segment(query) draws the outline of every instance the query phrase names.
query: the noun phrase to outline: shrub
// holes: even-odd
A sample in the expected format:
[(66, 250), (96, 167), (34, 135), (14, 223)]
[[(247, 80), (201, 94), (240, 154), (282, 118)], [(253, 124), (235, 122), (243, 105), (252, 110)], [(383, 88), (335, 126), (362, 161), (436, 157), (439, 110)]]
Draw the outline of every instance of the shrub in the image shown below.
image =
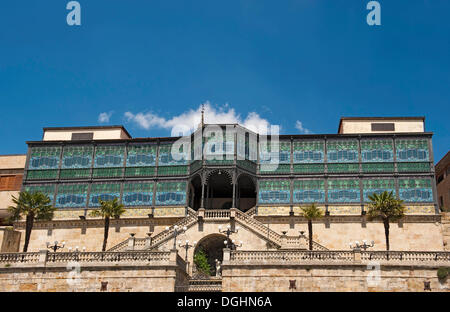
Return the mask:
[(450, 272), (450, 268), (449, 268), (442, 267), (438, 269), (437, 274), (438, 278), (440, 281), (444, 281), (446, 279)]
[(208, 262), (208, 258), (206, 253), (201, 249), (200, 249), (195, 253), (194, 258), (194, 263), (196, 266), (198, 271), (199, 271), (209, 276), (211, 275), (211, 268)]

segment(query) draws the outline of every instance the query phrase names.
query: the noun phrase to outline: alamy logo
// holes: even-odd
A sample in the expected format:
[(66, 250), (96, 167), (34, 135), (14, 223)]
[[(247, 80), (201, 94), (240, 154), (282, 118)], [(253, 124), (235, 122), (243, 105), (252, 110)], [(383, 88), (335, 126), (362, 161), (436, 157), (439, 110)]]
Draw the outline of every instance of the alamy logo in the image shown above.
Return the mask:
[(367, 23), (370, 27), (375, 25), (380, 26), (381, 24), (381, 6), (379, 2), (377, 1), (370, 1), (367, 5), (367, 10), (371, 10), (370, 11), (367, 16)]
[(66, 21), (69, 26), (73, 26), (75, 25), (80, 26), (81, 24), (81, 6), (79, 2), (77, 1), (70, 1), (69, 3), (68, 1), (66, 8), (67, 10), (71, 10), (67, 15)]

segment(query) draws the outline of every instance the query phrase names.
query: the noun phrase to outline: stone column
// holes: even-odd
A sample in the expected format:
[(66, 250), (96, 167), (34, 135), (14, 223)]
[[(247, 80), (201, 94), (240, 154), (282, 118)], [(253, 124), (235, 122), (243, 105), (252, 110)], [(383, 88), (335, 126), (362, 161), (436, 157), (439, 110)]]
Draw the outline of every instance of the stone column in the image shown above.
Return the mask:
[(236, 192), (236, 174), (237, 173), (233, 172), (232, 180), (233, 190), (232, 197), (233, 195), (232, 200), (232, 208), (235, 208), (236, 206), (235, 202)]

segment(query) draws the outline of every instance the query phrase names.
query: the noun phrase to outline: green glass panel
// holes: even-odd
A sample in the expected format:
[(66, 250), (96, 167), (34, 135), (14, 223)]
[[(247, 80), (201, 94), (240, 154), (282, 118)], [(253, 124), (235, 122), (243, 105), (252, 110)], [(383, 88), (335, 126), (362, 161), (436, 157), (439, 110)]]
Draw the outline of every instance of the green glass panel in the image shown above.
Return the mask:
[[(274, 165), (267, 164), (265, 165), (260, 165), (260, 173), (263, 174), (275, 174), (279, 173), (283, 174), (290, 173), (290, 165), (288, 164), (279, 164), (278, 166)], [(275, 169), (276, 170), (271, 170), (271, 169)]]
[(85, 178), (89, 178), (90, 176), (90, 169), (62, 169), (60, 173), (60, 178), (63, 179), (70, 179)]
[(323, 173), (324, 171), (324, 164), (294, 164), (293, 169), (294, 173)]
[(186, 166), (167, 166), (163, 167), (158, 167), (158, 175), (165, 176), (185, 175), (188, 173), (188, 167)]
[(363, 163), (362, 166), (362, 170), (364, 173), (368, 173), (387, 172), (393, 172), (394, 170), (394, 164), (392, 163)]
[(399, 172), (429, 172), (430, 170), (430, 164), (428, 163), (423, 163), (417, 162), (419, 163), (397, 163), (397, 167)]
[(93, 171), (93, 176), (94, 178), (109, 177), (122, 177), (123, 172), (123, 168), (95, 168)]
[(353, 172), (359, 172), (359, 164), (328, 164), (328, 173), (334, 173)]
[(46, 179), (44, 180), (52, 179), (56, 179), (57, 177), (58, 170), (31, 170), (27, 172), (27, 180), (35, 180)]
[(125, 171), (125, 176), (129, 177), (134, 176), (154, 176), (155, 172), (155, 167), (133, 167), (131, 168), (126, 168)]

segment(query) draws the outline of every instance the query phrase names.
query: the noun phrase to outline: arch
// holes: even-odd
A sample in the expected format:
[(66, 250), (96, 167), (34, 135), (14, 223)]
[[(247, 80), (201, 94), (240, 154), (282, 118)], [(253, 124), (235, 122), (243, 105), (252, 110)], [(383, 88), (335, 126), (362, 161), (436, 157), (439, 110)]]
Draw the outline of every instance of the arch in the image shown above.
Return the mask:
[(233, 197), (233, 190), (234, 186), (233, 181), (233, 173), (228, 170), (220, 169), (215, 169), (207, 173), (205, 181), (206, 187), (204, 198), (204, 205), (206, 209), (220, 209), (227, 202), (232, 201)]
[(252, 176), (245, 173), (241, 173), (237, 179), (237, 208), (242, 211), (246, 211), (256, 205), (256, 181)]
[[(201, 249), (206, 253), (211, 270), (211, 274), (212, 276), (216, 275), (216, 259), (221, 262), (223, 261), (223, 248), (225, 248), (225, 242), (228, 238), (224, 235), (219, 233), (214, 233), (206, 236), (201, 239), (197, 244), (194, 250), (194, 259), (196, 253)], [(202, 275), (196, 268), (194, 263), (194, 274), (198, 277)], [(231, 240), (228, 240), (228, 243), (231, 244)]]
[(191, 179), (189, 185), (189, 196), (188, 201), (189, 205), (192, 209), (197, 210), (199, 209), (201, 205), (202, 187), (202, 178), (199, 174), (195, 174)]

